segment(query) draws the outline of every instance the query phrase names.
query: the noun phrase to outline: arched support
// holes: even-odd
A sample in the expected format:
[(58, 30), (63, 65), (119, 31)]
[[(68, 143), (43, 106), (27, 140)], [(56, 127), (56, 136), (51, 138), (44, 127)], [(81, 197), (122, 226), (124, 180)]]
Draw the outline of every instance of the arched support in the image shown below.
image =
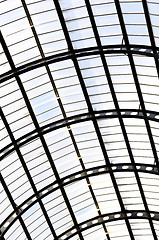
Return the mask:
[(74, 50), (74, 52), (70, 52), (70, 51), (58, 54), (53, 55), (36, 60), (16, 68), (16, 70), (11, 70), (0, 75), (0, 83), (4, 82), (14, 77), (41, 67), (54, 63), (64, 61), (70, 59), (74, 57), (78, 58), (86, 56), (97, 55), (98, 55), (102, 52), (105, 54), (129, 54), (127, 53), (142, 55), (150, 57), (154, 57), (155, 59), (159, 59), (159, 49), (157, 46), (156, 48), (156, 52), (158, 52), (154, 54), (152, 49), (150, 46), (140, 45), (130, 45), (130, 49), (128, 50), (127, 50), (125, 45), (103, 45), (101, 50), (97, 47), (82, 48), (80, 49)]
[[(5, 236), (4, 235), (17, 219), (20, 217), (35, 204), (40, 200), (44, 198), (50, 194), (60, 189), (60, 186), (64, 187), (77, 181), (79, 181), (85, 179), (89, 177), (97, 176), (108, 173), (113, 172), (113, 173), (118, 172), (142, 172), (151, 174), (158, 175), (158, 171), (156, 166), (148, 164), (139, 164), (133, 165), (129, 163), (122, 163), (120, 164), (113, 164), (109, 167), (105, 166), (105, 165), (87, 169), (74, 173), (63, 178), (61, 178), (61, 185), (58, 185), (58, 182), (56, 181), (51, 184), (50, 184), (38, 191), (37, 195), (34, 194), (27, 199), (21, 204), (16, 208), (19, 210), (18, 215), (15, 215), (15, 211), (12, 212), (0, 225), (1, 233), (2, 231), (1, 236)], [(104, 217), (109, 215), (104, 215), (103, 214), (103, 219), (99, 216), (89, 221), (88, 226), (90, 227), (92, 223), (95, 219), (102, 219), (102, 222)], [(114, 214), (110, 214), (110, 216), (107, 220), (117, 220), (117, 218), (115, 217), (110, 217), (120, 213), (112, 213)], [(159, 220), (159, 213), (156, 211), (152, 219)], [(144, 212), (142, 211), (131, 211), (130, 213), (134, 212), (135, 213), (130, 216), (133, 218), (137, 218), (136, 212)], [(70, 232), (74, 229), (71, 229), (67, 231), (68, 233), (69, 231), (68, 236), (75, 236)], [(143, 216), (144, 218), (148, 215), (143, 214), (142, 218)], [(58, 237), (61, 237), (67, 233), (63, 233), (63, 234)], [(82, 231), (86, 229), (85, 228), (81, 227)], [(99, 224), (102, 223), (101, 220), (97, 223)], [(85, 223), (85, 222), (81, 224), (79, 225), (84, 225)], [(123, 217), (122, 213), (121, 216)], [(127, 216), (124, 217), (128, 217), (128, 214)], [(58, 238), (61, 239), (63, 238)]]
[[(93, 120), (94, 118), (97, 119), (118, 118), (119, 116), (115, 109), (111, 109), (113, 110), (94, 111), (94, 114), (87, 113), (73, 116), (68, 118), (59, 120), (55, 122), (48, 124), (40, 128), (39, 128), (38, 132), (34, 130), (28, 133), (17, 139), (15, 143), (11, 143), (6, 146), (0, 150), (0, 161), (10, 154), (15, 150), (14, 144), (16, 144), (16, 147), (21, 147), (40, 136), (40, 135), (44, 135), (48, 133), (57, 129), (58, 129), (78, 123)], [(145, 119), (145, 116), (144, 116), (142, 111), (137, 109), (120, 109), (120, 111), (122, 118), (136, 118)], [(151, 111), (146, 111), (147, 117), (146, 116), (147, 119), (152, 121), (159, 122), (159, 112)]]

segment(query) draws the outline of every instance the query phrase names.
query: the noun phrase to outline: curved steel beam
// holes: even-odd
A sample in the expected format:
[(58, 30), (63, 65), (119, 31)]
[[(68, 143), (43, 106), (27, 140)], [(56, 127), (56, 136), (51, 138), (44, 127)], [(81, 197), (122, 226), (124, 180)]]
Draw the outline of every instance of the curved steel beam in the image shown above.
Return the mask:
[[(110, 118), (114, 118), (119, 117), (119, 116), (115, 109), (112, 110), (108, 110), (96, 111), (95, 110), (93, 114), (86, 113), (69, 117), (65, 119), (62, 119), (52, 123), (46, 125), (40, 128), (39, 129), (38, 131), (34, 130), (28, 133), (17, 139), (15, 143), (11, 143), (6, 146), (0, 150), (0, 161), (15, 150), (16, 147), (20, 147), (35, 139), (41, 135), (43, 135), (55, 130), (61, 128), (85, 121), (89, 121), (94, 119)], [(122, 118), (136, 118), (145, 119), (145, 117), (141, 110), (135, 109), (120, 109), (120, 111)], [(146, 111), (148, 120), (159, 122), (159, 112), (151, 111)]]
[(18, 66), (15, 70), (11, 70), (7, 72), (0, 75), (0, 83), (2, 83), (16, 76), (44, 66), (57, 62), (63, 61), (68, 59), (72, 59), (74, 57), (78, 58), (81, 57), (100, 54), (102, 52), (105, 54), (109, 54), (120, 53), (127, 54), (129, 53), (134, 54), (143, 55), (156, 58), (157, 60), (159, 57), (159, 49), (157, 46), (156, 49), (156, 54), (153, 53), (153, 51), (150, 46), (140, 45), (130, 45), (130, 49), (128, 50), (127, 50), (125, 45), (103, 45), (101, 50), (97, 47), (83, 48), (75, 50), (72, 52), (69, 51), (58, 54), (51, 55), (51, 56), (39, 59), (23, 65), (19, 67)]
[[(136, 172), (134, 171), (158, 175), (158, 171), (156, 166), (148, 164), (136, 164), (135, 166), (129, 163), (122, 163), (120, 164), (114, 164), (113, 163), (111, 167), (104, 166), (106, 165), (91, 168), (79, 171), (75, 173), (69, 175), (63, 178), (61, 178), (61, 185), (60, 184), (59, 186), (57, 181), (54, 182), (46, 186), (40, 190), (38, 191), (36, 195), (34, 194), (27, 199), (21, 204), (17, 206), (18, 212), (13, 211), (0, 225), (1, 233), (0, 237), (4, 236), (4, 235), (17, 219), (22, 215), (35, 204), (40, 200), (47, 196), (53, 192), (59, 190), (60, 186), (62, 185), (64, 187), (72, 183), (85, 179), (89, 177), (97, 176), (105, 173), (116, 172)], [(156, 212), (156, 217), (158, 221), (159, 219), (159, 213)], [(102, 218), (99, 216), (95, 218)], [(63, 236), (63, 234), (59, 236)], [(18, 214), (15, 216), (13, 215)]]
[[(152, 211), (148, 213), (145, 211), (138, 211), (132, 210), (134, 211), (127, 211), (126, 214), (122, 212), (116, 212), (109, 214), (104, 214), (100, 216), (92, 218), (79, 224), (80, 230), (80, 232), (84, 231), (91, 228), (101, 224), (104, 223), (106, 223), (114, 221), (118, 221), (128, 219), (151, 219), (159, 221), (159, 213), (157, 212)], [(67, 240), (76, 235), (79, 233), (79, 232), (73, 227), (71, 228), (65, 232), (59, 235), (58, 238), (59, 240), (63, 240), (63, 239)], [(149, 213), (151, 216), (152, 217), (149, 217)], [(108, 233), (109, 235), (109, 232)]]

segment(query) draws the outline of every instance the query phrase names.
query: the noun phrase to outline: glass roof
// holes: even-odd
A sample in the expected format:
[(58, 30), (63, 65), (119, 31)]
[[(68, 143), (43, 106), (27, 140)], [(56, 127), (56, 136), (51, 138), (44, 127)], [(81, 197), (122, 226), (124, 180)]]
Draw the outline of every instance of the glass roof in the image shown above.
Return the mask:
[(159, 146), (159, 78), (159, 2), (154, 0), (15, 0), (0, 0), (0, 145), (0, 240), (52, 240), (100, 240), (159, 240), (159, 162), (158, 158)]

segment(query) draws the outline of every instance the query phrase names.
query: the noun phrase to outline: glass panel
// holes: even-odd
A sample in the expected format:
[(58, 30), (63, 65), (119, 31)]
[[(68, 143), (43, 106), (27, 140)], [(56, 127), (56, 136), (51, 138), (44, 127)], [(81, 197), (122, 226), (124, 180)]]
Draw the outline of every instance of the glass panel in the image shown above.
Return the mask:
[(130, 144), (135, 162), (138, 163), (149, 164), (153, 164), (154, 162), (154, 158), (147, 131), (144, 120), (140, 119), (135, 119), (135, 122), (133, 118), (131, 119), (124, 119), (124, 121)]
[(150, 41), (147, 26), (145, 16), (143, 12), (143, 7), (141, 1), (122, 1), (121, 6), (124, 19), (126, 28), (129, 38), (130, 44), (139, 44), (150, 45)]
[(89, 19), (87, 9), (86, 9), (84, 0), (78, 1), (80, 0), (68, 1), (67, 0), (67, 4), (64, 0), (60, 0), (60, 4), (63, 11), (63, 13), (65, 20), (70, 36), (73, 47), (76, 49), (88, 47), (92, 47), (92, 46), (96, 45), (92, 28), (91, 29), (91, 24)]
[(112, 1), (103, 1), (91, 0), (92, 8), (96, 23), (99, 34), (101, 41), (102, 45), (119, 44), (121, 44), (122, 40), (122, 34), (121, 29), (116, 11), (115, 3)]
[[(49, 240), (54, 239), (53, 230), (58, 240), (71, 239), (75, 240), (106, 239), (120, 240), (139, 239), (157, 239), (159, 232), (159, 224), (157, 223), (159, 203), (158, 194), (159, 179), (157, 174), (159, 142), (158, 121), (159, 117), (158, 78), (158, 50), (153, 43), (153, 36), (150, 37), (143, 5), (147, 3), (154, 37), (154, 42), (158, 47), (158, 15), (159, 5), (157, 0), (146, 1), (136, 0), (73, 0), (68, 1), (62, 0), (22, 0), (1, 0), (0, 5), (0, 26), (1, 30), (0, 59), (0, 105), (2, 116), (0, 116), (0, 172), (0, 202), (1, 206), (0, 221), (0, 238), (8, 240), (23, 240), (28, 238)], [(127, 34), (130, 46), (125, 46)], [(89, 16), (89, 6), (94, 16)], [(123, 16), (124, 23), (120, 23)]]
[(99, 205), (99, 210), (100, 210), (102, 214), (107, 214), (113, 212), (117, 212), (121, 210), (120, 207), (118, 199), (112, 182), (111, 178), (109, 174), (102, 174), (104, 175), (94, 176), (96, 177), (91, 177), (90, 181), (96, 197)]
[(136, 239), (144, 239), (145, 235), (146, 235), (148, 240), (153, 240), (153, 238), (152, 234), (148, 220), (141, 219), (135, 220), (137, 219), (130, 219), (130, 223), (133, 231), (133, 233)]
[[(118, 221), (115, 221), (107, 223), (107, 228), (109, 235), (111, 238), (112, 239), (116, 240), (120, 239), (125, 240), (129, 239), (129, 240), (132, 238), (129, 235), (128, 230), (126, 226), (124, 221), (122, 220)], [(116, 217), (118, 216), (117, 214)]]
[(57, 235), (61, 235), (60, 234), (73, 226), (73, 223), (70, 215), (65, 202), (61, 194), (60, 190), (58, 190), (50, 194), (43, 199), (43, 202), (47, 211), (48, 215), (49, 216), (53, 226)]

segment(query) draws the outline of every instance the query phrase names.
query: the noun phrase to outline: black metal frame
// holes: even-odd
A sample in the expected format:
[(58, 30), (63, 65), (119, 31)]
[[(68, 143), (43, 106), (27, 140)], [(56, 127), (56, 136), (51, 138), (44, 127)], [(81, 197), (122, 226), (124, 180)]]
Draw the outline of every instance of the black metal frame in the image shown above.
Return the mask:
[(0, 83), (2, 83), (16, 76), (17, 75), (15, 74), (20, 75), (29, 71), (54, 63), (59, 62), (61, 62), (65, 60), (72, 59), (72, 56), (74, 55), (76, 59), (86, 56), (90, 56), (99, 55), (102, 51), (105, 55), (108, 54), (129, 54), (127, 53), (141, 55), (145, 56), (152, 57), (157, 60), (159, 59), (159, 48), (157, 47), (155, 48), (157, 52), (153, 53), (153, 49), (149, 46), (143, 45), (137, 45), (131, 44), (129, 45), (130, 49), (126, 49), (126, 45), (122, 44), (123, 45), (102, 45), (102, 49), (99, 49), (99, 47), (92, 47), (88, 48), (74, 49), (74, 54), (70, 53), (70, 51), (65, 52), (63, 53), (52, 55), (48, 57), (44, 57), (26, 64), (22, 65), (18, 67), (15, 67), (15, 70), (12, 69), (7, 72), (3, 73), (5, 74), (0, 74)]
[[(57, 129), (65, 127), (69, 127), (74, 124), (78, 123), (92, 120), (94, 117), (97, 121), (99, 119), (103, 119), (118, 118), (119, 116), (115, 109), (111, 109), (113, 110), (94, 111), (94, 115), (92, 114), (87, 113), (79, 115), (77, 115), (63, 119), (57, 121), (46, 125), (42, 127), (39, 127), (39, 130), (34, 130), (30, 132), (15, 140), (11, 143), (7, 145), (3, 148), (0, 151), (0, 161), (4, 159), (7, 156), (14, 151), (16, 147), (21, 148), (19, 147), (23, 146), (28, 143), (37, 138), (41, 135), (44, 135), (48, 133)], [(128, 118), (145, 119), (145, 118), (141, 110), (137, 109), (120, 109), (120, 115), (121, 113), (123, 119)], [(147, 115), (146, 119), (150, 120), (150, 121), (159, 122), (158, 115), (159, 117), (159, 112), (151, 111), (146, 111)], [(0, 107), (0, 112), (2, 111)]]
[[(104, 165), (87, 169), (85, 169), (76, 173), (66, 176), (68, 177), (61, 178), (61, 185), (64, 187), (70, 184), (80, 180), (89, 178), (94, 176), (98, 176), (104, 174), (114, 172), (112, 173), (119, 172), (138, 172), (148, 173), (154, 175), (158, 175), (158, 171), (156, 166), (155, 168), (154, 165), (146, 164), (136, 164), (136, 166), (129, 164), (122, 163), (120, 164), (113, 164), (109, 167), (108, 167)], [(42, 199), (47, 196), (53, 192), (58, 190), (60, 188), (59, 184), (57, 187), (58, 180), (52, 183), (38, 191), (27, 199), (21, 204), (18, 206), (16, 206), (16, 209), (0, 224), (0, 228), (4, 231), (3, 232), (1, 236), (3, 236), (16, 220), (19, 219), (22, 214), (23, 214), (31, 207)], [(159, 213), (157, 212), (151, 211), (151, 213), (155, 213), (155, 216), (152, 217), (148, 215), (148, 212), (146, 212), (147, 216), (147, 218), (152, 219), (159, 221)], [(142, 211), (134, 211), (136, 210), (128, 211), (127, 209), (126, 213), (121, 212), (123, 213), (121, 214), (126, 214), (125, 217), (126, 218), (128, 213), (139, 212), (144, 212)], [(6, 227), (4, 227), (4, 224), (9, 221), (11, 223)], [(15, 217), (11, 217), (16, 213), (18, 215)], [(60, 234), (60, 236), (66, 235), (65, 234), (65, 233)], [(75, 228), (69, 230), (65, 232), (69, 232)], [(101, 214), (99, 216), (94, 219), (99, 218), (100, 218)], [(137, 218), (137, 216), (133, 216), (133, 218)], [(112, 213), (109, 215), (114, 214), (118, 214), (116, 213)], [(44, 191), (48, 189), (47, 193)], [(107, 217), (108, 214), (103, 215)], [(35, 198), (36, 196), (36, 200), (32, 200)], [(85, 224), (85, 222), (81, 224), (79, 225)], [(4, 181), (3, 179), (2, 177), (2, 181)], [(138, 169), (135, 168), (138, 167)]]
[[(148, 219), (149, 224), (151, 229), (153, 238), (156, 240), (158, 239), (153, 220), (159, 220), (159, 212), (150, 212), (141, 182), (139, 172), (144, 172), (158, 175), (159, 165), (158, 156), (149, 121), (154, 121), (159, 122), (158, 116), (159, 112), (146, 110), (144, 101), (133, 57), (134, 54), (142, 55), (154, 58), (158, 75), (159, 78), (159, 65), (158, 61), (159, 55), (159, 48), (156, 47), (147, 4), (146, 0), (142, 0), (143, 7), (151, 43), (151, 46), (139, 45), (133, 45), (129, 44), (129, 40), (122, 13), (119, 0), (114, 0), (125, 44), (119, 45), (112, 45), (102, 46), (92, 9), (89, 0), (85, 0), (85, 4), (87, 9), (97, 46), (90, 48), (86, 48), (75, 50), (73, 47), (67, 26), (59, 1), (53, 0), (66, 40), (68, 47), (68, 51), (63, 53), (47, 57), (45, 56), (29, 12), (25, 0), (21, 0), (23, 6), (41, 56), (41, 59), (16, 67), (1, 32), (0, 35), (0, 41), (8, 62), (12, 70), (0, 75), (0, 84), (10, 79), (15, 78), (23, 97), (29, 113), (34, 124), (35, 130), (18, 139), (15, 139), (8, 123), (2, 109), (0, 107), (0, 115), (11, 140), (11, 144), (9, 144), (0, 150), (0, 161), (3, 161), (6, 156), (15, 151), (20, 160), (29, 182), (35, 194), (28, 198), (24, 203), (19, 206), (16, 205), (2, 175), (0, 173), (0, 180), (14, 210), (0, 225), (0, 235), (2, 240), (7, 231), (18, 218), (27, 238), (32, 239), (22, 218), (22, 214), (28, 210), (33, 205), (38, 202), (40, 206), (54, 239), (62, 239), (61, 237), (65, 235), (68, 236), (64, 239), (68, 239), (77, 234), (80, 239), (84, 239), (82, 232), (87, 229), (100, 224), (103, 228), (106, 234), (107, 240), (111, 239), (107, 230), (106, 223), (112, 221), (123, 219), (127, 227), (129, 234), (131, 240), (135, 240), (129, 219)], [(59, 104), (60, 109), (62, 113), (63, 119), (44, 126), (40, 127), (19, 75), (44, 66), (48, 75)], [(61, 62), (68, 59), (71, 59), (75, 68), (88, 109), (86, 113), (68, 118), (61, 100), (55, 83), (50, 70), (49, 65), (56, 62)], [(102, 111), (94, 111), (87, 90), (78, 61), (78, 58), (86, 56), (92, 56), (99, 55), (103, 66), (114, 104), (115, 109)], [(109, 70), (106, 60), (106, 54), (116, 54), (114, 53), (126, 54), (129, 60), (130, 65), (141, 109), (120, 109)], [(82, 171), (68, 176), (62, 179), (59, 175), (44, 137), (45, 134), (63, 127), (67, 127), (74, 149), (82, 167)], [(54, 183), (38, 191), (32, 179), (21, 152), (19, 148), (37, 138), (40, 139), (42, 145), (56, 179)], [(105, 166), (86, 169), (76, 141), (70, 126), (85, 121), (91, 121), (98, 137), (99, 142), (105, 161)], [(121, 130), (124, 138), (131, 162), (131, 164), (126, 164), (122, 163), (117, 165), (111, 165), (98, 123), (98, 119), (105, 118), (118, 118)], [(144, 120), (151, 146), (154, 158), (154, 165), (142, 165), (136, 164), (134, 158), (123, 119), (125, 118), (138, 118)], [(86, 179), (92, 198), (97, 210), (98, 216), (80, 224), (77, 221), (64, 187), (69, 184), (82, 179)], [(58, 236), (52, 225), (44, 205), (41, 199), (60, 188), (60, 190), (72, 219), (74, 227), (63, 233)], [(90, 182), (90, 177), (105, 173), (109, 173), (121, 208), (121, 212), (103, 215), (99, 209), (99, 205)], [(114, 172), (129, 172), (133, 171), (141, 194), (142, 201), (144, 205), (145, 211), (126, 211)], [(7, 221), (11, 222), (5, 229), (4, 225)], [(99, 168), (106, 168), (102, 172), (98, 172)], [(152, 167), (152, 171), (145, 170), (148, 167)], [(31, 199), (36, 196), (36, 200), (31, 203)], [(25, 209), (21, 210), (24, 204), (28, 205)], [(138, 212), (143, 213), (143, 216), (137, 216)], [(82, 228), (82, 224), (87, 224), (88, 227)], [(121, 214), (119, 218), (113, 217), (117, 214)], [(78, 174), (82, 174), (79, 178), (74, 177)], [(16, 218), (11, 217), (16, 212)], [(75, 229), (76, 231), (72, 235), (71, 231)], [(58, 184), (58, 187), (54, 187), (54, 184)], [(104, 217), (108, 217), (108, 220), (104, 220)], [(150, 215), (155, 213), (154, 218)], [(94, 224), (92, 221), (99, 220)], [(48, 192), (43, 194), (47, 188)], [(122, 167), (127, 166), (129, 167), (126, 169)], [(94, 171), (90, 175), (89, 171)], [(132, 215), (128, 217), (129, 212)], [(116, 170), (112, 169), (116, 166)]]

